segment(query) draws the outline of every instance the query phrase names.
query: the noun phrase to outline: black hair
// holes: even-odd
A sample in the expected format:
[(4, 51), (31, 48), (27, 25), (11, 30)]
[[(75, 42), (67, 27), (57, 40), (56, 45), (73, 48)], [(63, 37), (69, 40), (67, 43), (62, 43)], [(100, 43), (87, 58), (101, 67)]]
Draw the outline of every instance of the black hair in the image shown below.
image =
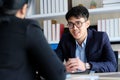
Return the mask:
[(17, 11), (22, 8), (24, 4), (28, 3), (28, 0), (0, 0), (0, 14), (3, 14), (1, 15), (5, 14), (12, 15), (16, 14)]
[(87, 21), (89, 17), (89, 13), (87, 8), (81, 5), (78, 6), (73, 7), (66, 13), (65, 17), (68, 22), (68, 20), (71, 16), (72, 17), (80, 18), (81, 17), (85, 18)]
[[(15, 15), (19, 9), (20, 9), (25, 5), (23, 4), (28, 4), (29, 0), (0, 0), (0, 23), (6, 22), (6, 23), (10, 22), (10, 17), (7, 16), (15, 16)], [(30, 0), (30, 1), (31, 1), (32, 0)]]

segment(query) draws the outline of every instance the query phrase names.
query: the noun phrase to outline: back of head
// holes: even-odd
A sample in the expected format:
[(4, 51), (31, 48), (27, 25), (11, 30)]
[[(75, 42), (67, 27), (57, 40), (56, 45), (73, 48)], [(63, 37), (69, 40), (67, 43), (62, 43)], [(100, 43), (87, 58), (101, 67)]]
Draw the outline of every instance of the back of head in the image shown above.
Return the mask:
[(0, 15), (5, 15), (3, 14), (10, 15), (14, 15), (18, 10), (22, 8), (25, 3), (28, 3), (28, 0), (0, 0)]
[(80, 6), (76, 6), (70, 9), (67, 13), (65, 17), (66, 17), (66, 21), (67, 20), (71, 17), (73, 17), (80, 18), (80, 17), (84, 18), (88, 20), (89, 17), (89, 13), (87, 8), (81, 5)]
[(28, 0), (0, 0), (0, 22), (7, 21), (7, 22), (10, 21), (8, 16), (7, 18), (7, 16), (11, 15), (15, 15), (16, 14), (18, 10), (22, 8), (24, 4), (28, 3)]

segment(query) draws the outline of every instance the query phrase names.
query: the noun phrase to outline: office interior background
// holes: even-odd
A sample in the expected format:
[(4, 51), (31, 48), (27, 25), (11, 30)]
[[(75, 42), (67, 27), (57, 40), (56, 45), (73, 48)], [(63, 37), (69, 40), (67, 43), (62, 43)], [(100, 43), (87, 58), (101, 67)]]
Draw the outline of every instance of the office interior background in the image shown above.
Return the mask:
[[(105, 31), (107, 32), (110, 39), (111, 45), (114, 51), (118, 51), (118, 65), (120, 65), (120, 0), (64, 0), (62, 1), (66, 3), (67, 4), (63, 5), (62, 2), (58, 2), (63, 0), (32, 0), (31, 6), (31, 10), (30, 8), (29, 11), (27, 15), (28, 18), (30, 18), (38, 20), (40, 23), (42, 28), (44, 29), (44, 21), (47, 20), (53, 20), (53, 19), (60, 23), (60, 24), (64, 24), (64, 27), (67, 28), (66, 25), (67, 23), (65, 19), (65, 13), (67, 12), (65, 9), (65, 12), (62, 12), (58, 14), (51, 13), (51, 14), (46, 13), (44, 14), (45, 13), (40, 11), (46, 7), (44, 5), (48, 5), (47, 6), (49, 5), (45, 3), (52, 3), (49, 6), (51, 5), (51, 7), (53, 3), (51, 2), (57, 2), (54, 4), (57, 4), (60, 6), (54, 6), (55, 7), (67, 6), (67, 11), (71, 7), (79, 5), (83, 5), (83, 6), (87, 7), (90, 13), (90, 18), (89, 18), (91, 22), (91, 26), (92, 26), (96, 28), (97, 26), (97, 30), (101, 31)], [(108, 25), (107, 22), (108, 20), (109, 22), (109, 26), (111, 27), (105, 27)], [(44, 7), (41, 7), (42, 2), (44, 6)], [(114, 27), (117, 26), (117, 28)], [(47, 9), (48, 10), (50, 7)], [(114, 32), (113, 30), (114, 28)], [(56, 41), (55, 43), (57, 43)], [(56, 9), (57, 11), (57, 8)], [(103, 27), (100, 27), (101, 26)], [(120, 69), (119, 70), (120, 72)]]

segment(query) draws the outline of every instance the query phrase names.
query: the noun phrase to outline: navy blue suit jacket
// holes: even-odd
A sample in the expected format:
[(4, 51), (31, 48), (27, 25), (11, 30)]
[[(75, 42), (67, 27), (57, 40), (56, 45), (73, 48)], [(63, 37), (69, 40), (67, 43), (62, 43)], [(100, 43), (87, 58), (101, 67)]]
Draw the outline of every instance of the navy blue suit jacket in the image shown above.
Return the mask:
[[(116, 71), (117, 65), (117, 64), (116, 60), (115, 55), (111, 47), (111, 45), (108, 37), (106, 33), (104, 32), (100, 32), (93, 30), (88, 29), (88, 33), (86, 45), (85, 51), (87, 60), (87, 62), (91, 64), (92, 68), (91, 66), (91, 70), (98, 72), (112, 72)], [(75, 40), (70, 33), (67, 33), (63, 34), (63, 35), (60, 41), (56, 50), (56, 53), (63, 62), (64, 58), (66, 61), (70, 58), (74, 58), (75, 56), (76, 45)]]

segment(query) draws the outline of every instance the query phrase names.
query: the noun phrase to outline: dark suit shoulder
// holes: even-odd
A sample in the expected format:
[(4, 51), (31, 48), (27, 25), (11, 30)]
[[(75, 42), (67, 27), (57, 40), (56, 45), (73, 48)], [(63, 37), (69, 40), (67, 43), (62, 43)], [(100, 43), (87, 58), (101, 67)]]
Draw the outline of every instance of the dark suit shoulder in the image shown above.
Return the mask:
[(96, 41), (104, 41), (109, 40), (107, 33), (105, 32), (93, 30), (88, 30), (88, 38)]
[(98, 37), (101, 36), (106, 36), (108, 34), (106, 32), (93, 30), (89, 30), (90, 33), (93, 33), (91, 34)]
[(65, 41), (70, 40), (75, 40), (71, 34), (69, 33), (71, 32), (66, 32), (68, 33), (64, 33), (62, 37), (62, 40), (67, 40)]
[(33, 25), (35, 27), (39, 27), (40, 25), (38, 21), (30, 19), (24, 19), (24, 22), (28, 25)]

